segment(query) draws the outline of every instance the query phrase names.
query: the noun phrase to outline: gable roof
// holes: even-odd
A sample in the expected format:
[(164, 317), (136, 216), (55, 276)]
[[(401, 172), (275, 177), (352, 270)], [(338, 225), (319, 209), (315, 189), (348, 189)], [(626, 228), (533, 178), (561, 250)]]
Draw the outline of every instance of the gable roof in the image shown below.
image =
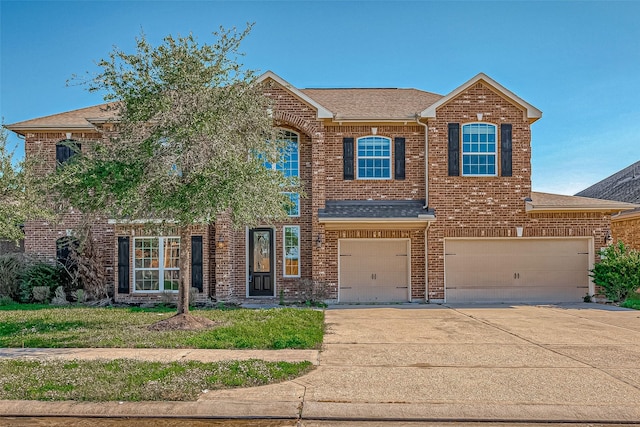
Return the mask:
[(590, 197), (600, 199), (615, 200), (623, 202), (634, 203), (640, 204), (640, 160), (589, 187), (577, 193), (576, 196)]
[(53, 129), (58, 130), (62, 128), (70, 130), (92, 130), (96, 128), (88, 121), (92, 118), (100, 118), (107, 119), (112, 117), (112, 111), (107, 110), (111, 103), (107, 103), (46, 116), (19, 122), (5, 126), (6, 128), (22, 135), (27, 130), (44, 130)]
[(539, 192), (531, 192), (531, 198), (526, 201), (526, 212), (590, 211), (612, 213), (634, 209), (640, 206), (636, 204), (575, 196), (570, 196)]
[(260, 83), (268, 79), (272, 79), (282, 86), (289, 90), (295, 96), (317, 109), (317, 118), (333, 118), (333, 113), (316, 101), (312, 99), (304, 93), (286, 81), (276, 74), (271, 71), (267, 71), (257, 78), (257, 82)]
[(304, 89), (300, 91), (329, 108), (334, 114), (333, 118), (338, 121), (361, 120), (379, 121), (384, 120), (398, 120), (411, 121), (415, 120), (417, 114), (425, 108), (441, 99), (442, 95), (436, 94), (415, 89), (385, 88), (329, 88), (325, 89)]
[(529, 121), (534, 122), (542, 116), (542, 112), (538, 109), (513, 93), (492, 79), (484, 73), (480, 73), (451, 92), (438, 101), (431, 105), (420, 113), (420, 116), (426, 118), (436, 118), (436, 109), (445, 104), (470, 87), (481, 81), (487, 84), (497, 91), (502, 95), (516, 104), (522, 107), (526, 110)]

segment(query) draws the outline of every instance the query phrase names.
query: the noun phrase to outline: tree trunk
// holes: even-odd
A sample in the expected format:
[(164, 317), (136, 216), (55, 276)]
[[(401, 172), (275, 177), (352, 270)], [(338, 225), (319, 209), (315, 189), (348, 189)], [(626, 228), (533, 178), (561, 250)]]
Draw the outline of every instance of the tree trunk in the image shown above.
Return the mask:
[(188, 226), (182, 226), (179, 228), (180, 244), (180, 249), (179, 266), (180, 270), (179, 281), (178, 299), (177, 304), (177, 314), (189, 314), (189, 298), (191, 283), (190, 267), (191, 253), (190, 231)]

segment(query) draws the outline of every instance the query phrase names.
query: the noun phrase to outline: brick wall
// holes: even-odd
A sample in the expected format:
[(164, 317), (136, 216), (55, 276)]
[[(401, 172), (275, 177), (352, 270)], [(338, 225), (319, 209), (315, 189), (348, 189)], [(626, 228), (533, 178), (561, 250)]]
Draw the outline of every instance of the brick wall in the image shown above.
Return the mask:
[(635, 215), (627, 218), (623, 217), (614, 219), (611, 224), (612, 236), (615, 242), (621, 241), (628, 247), (638, 250), (640, 250), (640, 215)]
[[(81, 212), (71, 209), (54, 221), (33, 220), (25, 223), (25, 253), (38, 259), (51, 263), (56, 263), (56, 240), (72, 234), (80, 225), (83, 219)], [(59, 132), (49, 132), (29, 133), (25, 134), (25, 148), (26, 156), (39, 159), (36, 168), (39, 173), (46, 174), (54, 171), (56, 166), (56, 144), (68, 138), (64, 129)], [(98, 217), (94, 220), (92, 230), (97, 250), (102, 255), (105, 262), (106, 279), (110, 285), (114, 281), (113, 270), (113, 253), (112, 249), (113, 233), (113, 228), (107, 224), (107, 219)], [(102, 134), (95, 132), (71, 132), (71, 138), (81, 144), (102, 139)]]
[[(326, 195), (326, 199), (351, 200), (365, 200), (369, 199), (378, 200), (413, 200), (425, 198), (425, 165), (424, 161), (425, 147), (424, 127), (418, 125), (394, 126), (373, 123), (369, 125), (347, 125), (343, 126), (329, 125), (325, 127)], [(391, 179), (357, 179), (357, 138), (373, 135), (371, 127), (377, 127), (377, 136), (381, 136), (391, 138)], [(405, 180), (400, 180), (393, 179), (394, 174), (393, 165), (393, 142), (395, 137), (405, 137)], [(354, 172), (356, 180), (343, 180), (343, 139), (346, 137), (354, 138), (355, 164)]]
[[(298, 285), (301, 279), (312, 279), (313, 269), (314, 235), (313, 224), (317, 208), (312, 185), (318, 170), (314, 166), (312, 152), (315, 148), (311, 142), (321, 134), (322, 123), (317, 120), (315, 109), (296, 98), (271, 79), (265, 82), (265, 94), (273, 101), (273, 117), (277, 127), (297, 133), (299, 138), (299, 177), (305, 196), (300, 198), (300, 217), (291, 217), (289, 221), (266, 224), (255, 228), (272, 228), (274, 232), (275, 253), (274, 258), (275, 294), (273, 298), (277, 300), (281, 289), (286, 300), (298, 301), (299, 293)], [(216, 241), (222, 235), (225, 241), (224, 247), (216, 249), (210, 260), (211, 265), (215, 270), (215, 298), (222, 300), (243, 300), (247, 293), (247, 229), (235, 230), (228, 217), (223, 215), (216, 220), (215, 229)], [(283, 262), (283, 229), (285, 225), (300, 225), (300, 278), (283, 278), (284, 269)]]

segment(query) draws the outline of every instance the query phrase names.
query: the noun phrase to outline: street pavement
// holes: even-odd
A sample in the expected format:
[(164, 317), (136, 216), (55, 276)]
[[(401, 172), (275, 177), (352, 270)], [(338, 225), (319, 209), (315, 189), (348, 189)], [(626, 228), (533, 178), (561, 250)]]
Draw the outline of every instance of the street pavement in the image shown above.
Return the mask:
[[(195, 402), (112, 402), (105, 403), (0, 401), (0, 416), (22, 415), (162, 417), (290, 419), (307, 426), (339, 425), (348, 421), (350, 425), (390, 423), (401, 425), (420, 423), (463, 425), (492, 422), (500, 424), (573, 423), (584, 425), (604, 423), (640, 424), (640, 312), (595, 304), (549, 305), (479, 305), (459, 306), (407, 304), (380, 307), (354, 306), (335, 306), (326, 311), (327, 332), (321, 352), (253, 352), (250, 357), (311, 360), (318, 365), (314, 371), (293, 381), (256, 388), (208, 391)], [(212, 359), (242, 357), (236, 352), (210, 354), (205, 350), (180, 350), (171, 355), (165, 350), (130, 349), (130, 354), (99, 349), (101, 356), (150, 358), (184, 357)], [(29, 349), (21, 356), (18, 350), (0, 349), (0, 357), (75, 357), (87, 350), (56, 350)]]

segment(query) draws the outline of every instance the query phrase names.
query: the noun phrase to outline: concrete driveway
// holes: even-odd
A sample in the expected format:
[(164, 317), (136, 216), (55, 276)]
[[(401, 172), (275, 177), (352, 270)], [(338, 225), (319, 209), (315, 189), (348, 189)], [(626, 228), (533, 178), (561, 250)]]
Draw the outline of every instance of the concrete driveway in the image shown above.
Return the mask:
[(202, 399), (232, 402), (242, 408), (261, 401), (272, 409), (280, 403), (283, 409), (297, 402), (302, 420), (332, 420), (479, 421), (486, 420), (507, 421), (640, 422), (640, 312), (593, 304), (577, 304), (558, 306), (468, 306), (410, 305), (379, 307), (335, 307), (326, 311), (327, 331), (318, 369), (295, 381), (260, 388), (210, 393)]

